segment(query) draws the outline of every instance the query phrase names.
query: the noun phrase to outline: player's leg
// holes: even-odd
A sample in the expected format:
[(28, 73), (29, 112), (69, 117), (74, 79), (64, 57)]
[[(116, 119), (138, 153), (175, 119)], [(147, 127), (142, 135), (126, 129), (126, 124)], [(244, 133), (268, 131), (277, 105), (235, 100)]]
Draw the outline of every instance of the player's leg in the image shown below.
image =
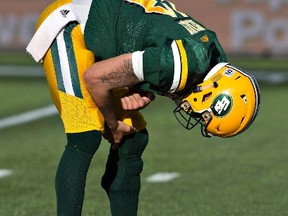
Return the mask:
[(101, 139), (101, 133), (98, 131), (87, 131), (87, 132), (67, 134), (67, 138), (68, 142), (63, 153), (60, 161), (58, 166), (55, 181), (55, 186), (57, 198), (57, 215), (70, 216), (80, 216), (81, 214), (83, 204), (85, 189), (86, 178), (91, 161), (92, 158), (99, 146)]
[(86, 178), (90, 163), (93, 156), (97, 150), (100, 144), (103, 127), (103, 118), (99, 111), (95, 106), (83, 83), (83, 73), (90, 65), (94, 63), (94, 57), (92, 53), (86, 49), (82, 33), (80, 27), (77, 23), (70, 23), (59, 35), (53, 43), (44, 60), (43, 64), (52, 97), (62, 119), (68, 142), (62, 155), (57, 171), (55, 182), (57, 201), (57, 215), (70, 216), (80, 216), (82, 210), (84, 195)]
[(141, 182), (140, 175), (142, 171), (143, 167), (142, 154), (145, 149), (148, 142), (148, 133), (146, 129), (141, 130), (141, 131), (125, 136), (118, 150), (114, 150), (111, 148), (108, 158), (105, 172), (102, 178), (102, 186), (106, 191), (110, 201), (111, 211), (113, 216), (137, 216), (139, 194)]

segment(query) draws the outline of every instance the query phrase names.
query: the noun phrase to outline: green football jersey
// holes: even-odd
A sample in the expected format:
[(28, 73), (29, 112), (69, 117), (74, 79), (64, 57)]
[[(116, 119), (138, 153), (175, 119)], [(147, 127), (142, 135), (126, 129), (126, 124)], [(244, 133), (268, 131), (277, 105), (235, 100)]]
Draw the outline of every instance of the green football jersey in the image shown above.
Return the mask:
[(92, 51), (98, 59), (106, 59), (126, 53), (135, 53), (133, 60), (133, 64), (137, 70), (135, 72), (138, 78), (143, 81), (140, 86), (141, 89), (150, 91), (161, 94), (172, 93), (180, 94), (186, 91), (203, 80), (208, 71), (215, 65), (220, 62), (226, 61), (226, 56), (214, 32), (208, 29), (191, 17), (177, 10), (173, 4), (167, 1), (157, 0), (93, 0), (85, 27), (84, 36), (87, 47)]

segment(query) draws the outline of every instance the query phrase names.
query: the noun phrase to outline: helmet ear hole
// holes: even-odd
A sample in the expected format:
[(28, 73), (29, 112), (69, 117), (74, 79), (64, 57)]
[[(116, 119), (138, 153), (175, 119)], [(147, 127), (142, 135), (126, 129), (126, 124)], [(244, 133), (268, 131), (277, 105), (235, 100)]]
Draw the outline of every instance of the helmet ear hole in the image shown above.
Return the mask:
[(212, 93), (213, 92), (210, 92), (208, 93), (204, 95), (203, 95), (202, 99), (202, 103), (209, 99), (211, 97)]
[(241, 120), (240, 125), (241, 125), (245, 118), (244, 116)]
[(240, 95), (240, 96), (246, 105), (247, 103), (247, 99), (246, 95), (242, 94), (244, 95)]

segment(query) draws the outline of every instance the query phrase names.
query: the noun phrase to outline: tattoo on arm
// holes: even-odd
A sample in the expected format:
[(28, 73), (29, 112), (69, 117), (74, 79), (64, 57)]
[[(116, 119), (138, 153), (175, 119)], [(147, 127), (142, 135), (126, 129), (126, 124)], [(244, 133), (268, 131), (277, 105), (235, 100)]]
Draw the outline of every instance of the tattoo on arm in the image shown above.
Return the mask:
[(128, 72), (126, 73), (134, 73), (132, 63), (132, 58), (125, 60), (124, 63), (124, 70)]
[(128, 59), (124, 61), (123, 66), (120, 71), (114, 71), (108, 74), (107, 74), (101, 78), (102, 83), (104, 83), (110, 85), (110, 86), (115, 88), (122, 87), (126, 87), (138, 83), (139, 81), (135, 74), (134, 73), (132, 65), (132, 59)]

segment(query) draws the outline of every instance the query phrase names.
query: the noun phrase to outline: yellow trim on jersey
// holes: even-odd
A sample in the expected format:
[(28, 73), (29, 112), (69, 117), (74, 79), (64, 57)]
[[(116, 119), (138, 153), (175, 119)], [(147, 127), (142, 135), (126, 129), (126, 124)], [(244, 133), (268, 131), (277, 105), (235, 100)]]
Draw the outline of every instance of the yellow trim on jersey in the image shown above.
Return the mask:
[[(83, 81), (79, 81), (82, 88), (83, 98), (79, 98), (61, 91), (58, 88), (55, 68), (54, 66), (51, 49), (47, 53), (44, 58), (43, 65), (46, 76), (49, 86), (51, 95), (54, 103), (58, 110), (62, 120), (64, 127), (66, 133), (77, 133), (86, 131), (95, 130), (104, 131), (104, 119), (100, 111), (96, 106), (93, 100), (88, 92), (84, 86)], [(90, 51), (83, 49), (78, 49), (77, 55), (81, 56), (78, 63), (82, 60), (81, 64), (78, 65), (80, 73), (79, 75), (83, 75), (86, 68), (90, 65), (94, 63), (94, 55)], [(80, 46), (80, 41), (78, 43)]]
[(176, 91), (180, 91), (183, 90), (186, 84), (188, 76), (188, 61), (186, 51), (183, 45), (182, 40), (176, 40), (177, 45), (180, 53), (181, 59), (181, 66), (182, 70), (181, 73), (181, 78), (180, 83)]
[(156, 6), (157, 2), (158, 1), (152, 0), (126, 0), (126, 1), (137, 4), (143, 7), (144, 8), (146, 13), (158, 13), (165, 14), (166, 11), (164, 7), (160, 6)]

